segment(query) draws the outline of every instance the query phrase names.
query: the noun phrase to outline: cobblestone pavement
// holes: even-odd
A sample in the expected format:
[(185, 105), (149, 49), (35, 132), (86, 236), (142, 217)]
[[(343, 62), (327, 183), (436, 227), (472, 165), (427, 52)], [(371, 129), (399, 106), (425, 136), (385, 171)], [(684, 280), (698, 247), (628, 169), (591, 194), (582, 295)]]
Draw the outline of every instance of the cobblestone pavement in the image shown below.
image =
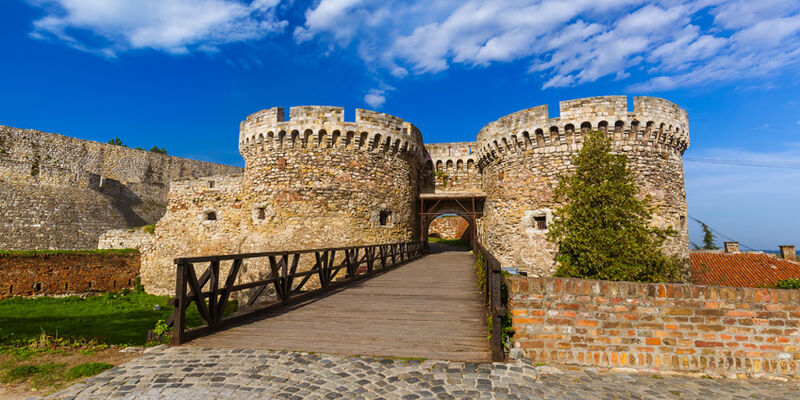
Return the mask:
[(800, 381), (781, 382), (758, 380), (715, 380), (677, 376), (655, 376), (651, 374), (621, 373), (561, 370), (547, 366), (537, 367), (526, 362), (483, 364), (395, 359), (367, 358), (278, 351), (209, 349), (182, 347), (149, 352), (137, 359), (105, 372), (49, 397), (55, 399), (97, 399), (114, 398), (137, 399), (358, 399), (681, 399), (800, 399)]

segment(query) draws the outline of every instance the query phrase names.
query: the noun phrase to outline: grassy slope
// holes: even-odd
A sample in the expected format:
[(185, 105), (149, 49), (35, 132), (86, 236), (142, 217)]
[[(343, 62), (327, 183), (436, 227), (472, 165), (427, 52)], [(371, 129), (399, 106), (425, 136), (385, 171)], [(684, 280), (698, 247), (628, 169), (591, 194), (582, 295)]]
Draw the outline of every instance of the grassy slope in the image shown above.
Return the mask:
[[(131, 292), (124, 295), (120, 293), (88, 297), (84, 299), (77, 297), (55, 298), (46, 297), (34, 298), (13, 298), (0, 301), (0, 344), (6, 344), (24, 342), (37, 338), (44, 330), (45, 334), (78, 339), (95, 339), (100, 342), (111, 345), (140, 345), (145, 343), (147, 332), (161, 319), (166, 320), (174, 309), (166, 305), (168, 296), (157, 296), (136, 292)], [(197, 326), (202, 324), (195, 306), (187, 308), (187, 326)], [(152, 309), (157, 303), (162, 308), (158, 312)], [(235, 309), (236, 305), (232, 302), (227, 312)]]

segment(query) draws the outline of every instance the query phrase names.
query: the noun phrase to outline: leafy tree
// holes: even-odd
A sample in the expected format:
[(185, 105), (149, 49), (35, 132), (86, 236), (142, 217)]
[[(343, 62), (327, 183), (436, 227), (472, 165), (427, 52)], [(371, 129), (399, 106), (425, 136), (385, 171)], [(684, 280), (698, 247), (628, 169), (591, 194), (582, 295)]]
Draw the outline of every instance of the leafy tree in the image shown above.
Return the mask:
[(715, 250), (720, 248), (715, 245), (715, 241), (716, 237), (712, 232), (709, 227), (709, 226), (702, 222), (700, 222), (704, 234), (703, 239), (703, 245), (701, 249), (706, 250)]
[(164, 147), (160, 148), (157, 148), (159, 147), (155, 146), (149, 150), (152, 152), (162, 154), (167, 154), (167, 152)]
[(108, 141), (108, 145), (109, 144), (120, 146), (125, 146), (122, 141), (119, 137), (116, 137)]
[(554, 191), (555, 200), (563, 205), (554, 212), (555, 219), (549, 228), (548, 239), (558, 245), (558, 269), (555, 276), (609, 280), (660, 282), (681, 280), (681, 264), (676, 260), (664, 255), (661, 248), (666, 238), (678, 234), (672, 229), (661, 229), (651, 225), (652, 209), (649, 197), (641, 198), (625, 155), (613, 154), (610, 140), (601, 132), (592, 132), (586, 139), (580, 152), (573, 157), (574, 172), (559, 176), (559, 182)]

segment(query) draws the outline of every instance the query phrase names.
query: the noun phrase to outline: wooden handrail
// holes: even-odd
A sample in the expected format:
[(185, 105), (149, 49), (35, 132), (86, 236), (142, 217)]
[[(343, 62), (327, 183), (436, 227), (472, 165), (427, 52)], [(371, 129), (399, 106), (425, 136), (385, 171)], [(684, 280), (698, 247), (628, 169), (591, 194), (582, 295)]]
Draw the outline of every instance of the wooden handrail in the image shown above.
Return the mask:
[[(422, 256), (426, 250), (425, 244), (421, 242), (403, 242), (386, 244), (273, 252), (232, 254), (176, 258), (176, 296), (170, 302), (175, 308), (167, 323), (173, 327), (172, 344), (179, 344), (272, 309), (295, 303), (387, 270)], [(252, 307), (271, 285), (278, 300), (257, 309), (225, 316), (224, 312), (232, 293), (255, 288), (255, 292), (249, 299), (248, 305)], [(264, 258), (268, 261), (270, 274), (266, 279), (236, 283), (245, 259)], [(194, 302), (205, 325), (189, 330), (185, 324), (186, 310)], [(225, 281), (220, 281), (220, 269), (222, 261), (231, 261)], [(304, 271), (298, 271), (301, 256), (314, 266)], [(306, 288), (314, 274), (318, 277), (320, 288)], [(208, 263), (203, 273), (198, 277), (196, 267), (200, 263)], [(337, 252), (345, 256), (340, 262), (336, 262)]]
[[(505, 350), (502, 341), (502, 321), (506, 313), (506, 309), (502, 301), (501, 292), (501, 288), (503, 280), (501, 265), (499, 261), (490, 253), (485, 248), (480, 242), (477, 242), (477, 249), (483, 255), (484, 261), (484, 271), (485, 283), (482, 289), (485, 301), (487, 316), (492, 322), (490, 337), (490, 343), (493, 361), (504, 361), (505, 357)], [(478, 254), (476, 251), (475, 255), (477, 259)]]

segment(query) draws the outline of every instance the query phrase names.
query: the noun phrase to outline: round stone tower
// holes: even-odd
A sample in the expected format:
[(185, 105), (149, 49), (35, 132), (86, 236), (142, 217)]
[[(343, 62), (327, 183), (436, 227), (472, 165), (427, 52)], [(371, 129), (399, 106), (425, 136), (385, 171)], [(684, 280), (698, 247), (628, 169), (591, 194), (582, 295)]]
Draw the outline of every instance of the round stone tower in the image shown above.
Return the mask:
[(417, 210), (418, 180), (420, 169), (427, 157), (419, 130), (411, 124), (387, 114), (357, 109), (355, 122), (344, 122), (342, 107), (304, 106), (290, 108), (290, 120), (284, 120), (283, 109), (273, 108), (250, 115), (241, 123), (239, 147), (246, 164), (242, 185), (242, 205), (249, 218), (243, 218), (243, 225), (248, 234), (242, 245), (242, 251), (270, 248), (280, 249), (334, 247), (416, 240), (419, 236)]
[(660, 227), (671, 226), (679, 235), (667, 241), (664, 251), (687, 261), (689, 246), (682, 155), (689, 145), (687, 113), (676, 105), (663, 99), (650, 97), (634, 97), (634, 112), (628, 112), (626, 96), (605, 96), (572, 100), (560, 102), (560, 118), (550, 118), (547, 105), (523, 110), (503, 117), (483, 127), (477, 136), (479, 161), (486, 199), (480, 233), (486, 246), (505, 266), (516, 266), (532, 275), (551, 276), (555, 270), (555, 247), (544, 238), (555, 207), (552, 192), (557, 182), (557, 175), (571, 170), (571, 158), (581, 146), (584, 136), (594, 129), (610, 133), (616, 151), (626, 155), (642, 194), (650, 195), (656, 208), (653, 222)]

